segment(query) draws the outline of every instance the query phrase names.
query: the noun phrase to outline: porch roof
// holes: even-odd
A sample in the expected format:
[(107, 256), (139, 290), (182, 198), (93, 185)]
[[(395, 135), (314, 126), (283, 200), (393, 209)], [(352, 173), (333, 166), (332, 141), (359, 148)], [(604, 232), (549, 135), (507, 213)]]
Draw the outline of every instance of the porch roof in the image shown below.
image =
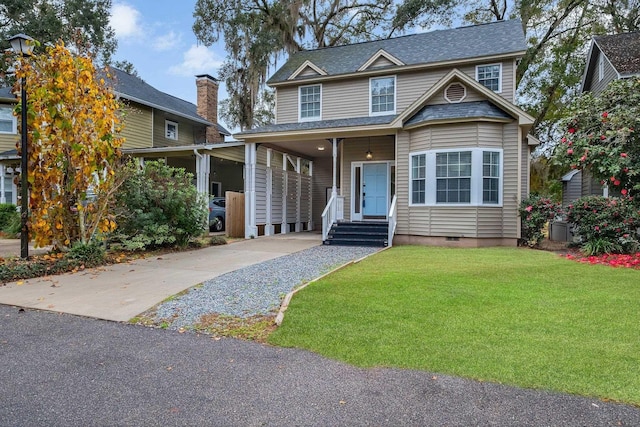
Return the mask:
[(482, 118), (502, 120), (512, 120), (512, 117), (489, 101), (477, 101), (462, 103), (429, 105), (425, 106), (404, 123), (405, 127), (409, 127), (436, 121), (449, 121), (453, 120)]
[(384, 115), (382, 116), (373, 116), (326, 120), (275, 124), (263, 126), (258, 128), (245, 131), (233, 136), (242, 139), (242, 136), (263, 134), (297, 132), (325, 129), (341, 129), (346, 128), (361, 127), (390, 124), (397, 116), (395, 115)]

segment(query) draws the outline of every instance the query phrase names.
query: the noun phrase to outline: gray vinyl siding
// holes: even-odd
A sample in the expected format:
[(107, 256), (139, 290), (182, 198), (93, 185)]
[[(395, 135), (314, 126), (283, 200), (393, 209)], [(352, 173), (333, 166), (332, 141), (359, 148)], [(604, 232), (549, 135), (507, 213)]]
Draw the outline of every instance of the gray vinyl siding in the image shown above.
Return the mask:
[(563, 182), (562, 205), (567, 206), (572, 203), (576, 200), (581, 197), (582, 174), (581, 170), (568, 181)]
[[(518, 187), (518, 151), (517, 140), (518, 126), (516, 122), (505, 124), (476, 122), (472, 123), (430, 126), (416, 129), (410, 132), (399, 132), (398, 139), (397, 181), (398, 207), (398, 221), (397, 234), (442, 237), (501, 238), (515, 238), (517, 233), (517, 203), (516, 198)], [(411, 152), (440, 149), (474, 147), (503, 148), (503, 207), (475, 206), (409, 206), (409, 156)]]
[(598, 52), (598, 56), (595, 60), (595, 64), (592, 71), (591, 76), (591, 85), (590, 90), (595, 96), (602, 92), (611, 81), (617, 79), (617, 73), (609, 61), (604, 56), (604, 70), (603, 79), (599, 82), (599, 61), (602, 54), (601, 52)]
[(342, 182), (341, 193), (344, 197), (344, 209), (345, 219), (350, 220), (351, 200), (351, 162), (366, 162), (365, 153), (370, 149), (373, 153), (373, 157), (372, 161), (393, 161), (395, 156), (395, 147), (393, 137), (372, 137), (370, 143), (368, 138), (361, 138), (347, 139), (343, 141), (342, 154), (344, 160), (342, 161), (341, 182)]
[[(122, 121), (124, 126), (121, 134), (125, 139), (123, 146), (124, 149), (152, 148), (152, 132), (152, 109), (148, 107), (136, 104), (132, 104), (125, 107)], [(164, 134), (164, 126), (161, 133)]]
[(209, 154), (214, 157), (221, 159), (228, 160), (235, 162), (244, 164), (245, 160), (245, 146), (238, 146), (236, 147), (230, 147), (218, 148), (210, 151)]
[(0, 152), (2, 152), (16, 149), (16, 145), (20, 138), (20, 133), (10, 134), (4, 133), (0, 133)]
[[(322, 106), (321, 119), (326, 120), (355, 117), (365, 117), (369, 115), (369, 76), (348, 78), (322, 82)], [(412, 71), (396, 73), (391, 66), (389, 73), (381, 76), (396, 76), (396, 113), (399, 114), (409, 106), (454, 68), (450, 66), (426, 71)], [(298, 122), (298, 85), (279, 87), (276, 93), (276, 115), (278, 124)], [(500, 95), (513, 103), (514, 87), (514, 72), (513, 61), (503, 61), (502, 72), (502, 91)], [(460, 71), (475, 79), (476, 75), (476, 65), (483, 65), (485, 62), (457, 67)], [(439, 99), (445, 102), (442, 94), (438, 94)], [(465, 101), (476, 100), (473, 96)]]
[(321, 219), (322, 213), (328, 201), (326, 196), (327, 192), (327, 188), (331, 189), (333, 180), (332, 165), (332, 157), (315, 158), (313, 165), (312, 188), (312, 201), (313, 205), (312, 210), (312, 219), (314, 223), (314, 228), (319, 230), (322, 226), (322, 221)]
[(582, 171), (581, 183), (582, 187), (581, 196), (603, 195), (603, 188), (599, 181), (595, 179), (588, 169)]
[(529, 194), (530, 184), (531, 158), (531, 151), (532, 147), (529, 146), (526, 136), (523, 136), (521, 143), (522, 148), (521, 151), (521, 165), (522, 169), (521, 180), (521, 199), (527, 198)]

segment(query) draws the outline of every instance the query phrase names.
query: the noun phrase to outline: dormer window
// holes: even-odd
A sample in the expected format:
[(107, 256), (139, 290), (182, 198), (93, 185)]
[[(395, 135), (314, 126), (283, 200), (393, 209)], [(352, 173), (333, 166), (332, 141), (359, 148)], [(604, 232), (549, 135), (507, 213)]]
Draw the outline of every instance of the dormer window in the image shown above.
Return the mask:
[(395, 110), (396, 80), (395, 76), (388, 77), (372, 78), (370, 80), (370, 115), (374, 115), (395, 114)]
[(476, 80), (481, 84), (491, 90), (495, 92), (500, 93), (502, 88), (501, 87), (501, 78), (502, 64), (490, 64), (488, 65), (481, 65), (476, 67)]
[(165, 120), (165, 136), (167, 139), (178, 140), (178, 123), (169, 120)]
[(300, 86), (299, 89), (299, 121), (304, 121), (321, 120), (321, 85), (317, 84), (318, 85)]

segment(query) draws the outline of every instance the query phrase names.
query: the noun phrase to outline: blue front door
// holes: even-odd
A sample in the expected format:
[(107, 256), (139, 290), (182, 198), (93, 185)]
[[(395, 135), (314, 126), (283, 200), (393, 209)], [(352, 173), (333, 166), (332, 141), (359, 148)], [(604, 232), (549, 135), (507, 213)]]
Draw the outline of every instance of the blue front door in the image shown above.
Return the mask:
[(362, 192), (363, 208), (363, 216), (382, 216), (386, 217), (388, 206), (388, 167), (387, 163), (364, 163), (363, 166)]

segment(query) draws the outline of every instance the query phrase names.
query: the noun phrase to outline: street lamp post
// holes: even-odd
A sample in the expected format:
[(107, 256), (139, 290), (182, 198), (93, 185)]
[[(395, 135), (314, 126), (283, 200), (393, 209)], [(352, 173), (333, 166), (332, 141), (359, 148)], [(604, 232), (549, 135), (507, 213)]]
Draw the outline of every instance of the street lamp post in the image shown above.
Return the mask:
[[(28, 181), (27, 177), (28, 173), (28, 142), (27, 119), (27, 104), (26, 77), (22, 77), (21, 82), (21, 258), (28, 259), (28, 245), (29, 241), (28, 224)], [(19, 53), (24, 56), (30, 56), (33, 49), (33, 39), (25, 34), (18, 34), (8, 39), (15, 53)]]

